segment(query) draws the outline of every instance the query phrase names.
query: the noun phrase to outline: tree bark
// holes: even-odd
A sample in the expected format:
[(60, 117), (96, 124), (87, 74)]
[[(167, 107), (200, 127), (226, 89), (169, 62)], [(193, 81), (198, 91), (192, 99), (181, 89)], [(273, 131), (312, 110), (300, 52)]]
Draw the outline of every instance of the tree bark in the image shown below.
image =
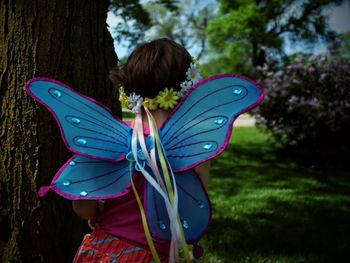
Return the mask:
[(62, 142), (57, 124), (49, 112), (24, 93), (23, 86), (27, 80), (36, 76), (43, 76), (58, 79), (84, 94), (93, 97), (112, 108), (116, 114), (120, 114), (119, 103), (113, 97), (113, 89), (108, 77), (108, 70), (117, 64), (117, 58), (113, 48), (113, 41), (106, 27), (106, 19), (109, 1), (105, 0), (94, 1), (90, 0), (1, 0), (0, 5), (0, 208), (0, 259), (4, 262), (71, 262), (86, 229), (86, 223), (73, 214), (70, 202), (51, 193), (41, 200), (36, 194), (40, 186), (49, 184), (55, 173), (72, 153), (68, 152)]
[(258, 43), (253, 41), (252, 42), (252, 65), (255, 67), (259, 66), (263, 66), (266, 62), (266, 54), (265, 50), (264, 50), (260, 48)]

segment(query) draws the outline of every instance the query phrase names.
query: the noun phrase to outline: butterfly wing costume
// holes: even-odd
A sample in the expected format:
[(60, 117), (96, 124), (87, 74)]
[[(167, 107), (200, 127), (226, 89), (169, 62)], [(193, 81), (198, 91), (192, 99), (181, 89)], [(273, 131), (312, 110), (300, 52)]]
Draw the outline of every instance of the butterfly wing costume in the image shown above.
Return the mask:
[[(117, 198), (129, 192), (131, 178), (138, 175), (141, 169), (154, 178), (155, 174), (150, 167), (149, 161), (142, 153), (140, 143), (136, 141), (137, 151), (132, 147), (133, 129), (124, 122), (113, 115), (110, 110), (98, 102), (75, 91), (66, 85), (53, 79), (43, 78), (34, 78), (26, 83), (25, 89), (28, 94), (47, 108), (54, 116), (58, 124), (65, 144), (74, 154), (55, 175), (50, 185), (41, 188), (38, 194), (44, 196), (48, 190), (52, 190), (64, 197), (71, 200), (95, 200)], [(174, 177), (171, 183), (176, 190), (178, 195), (177, 206), (178, 213), (186, 240), (190, 242), (199, 240), (205, 231), (209, 223), (211, 215), (210, 203), (198, 176), (192, 168), (219, 155), (228, 145), (234, 120), (241, 114), (258, 105), (263, 100), (263, 92), (255, 82), (242, 76), (234, 75), (217, 75), (200, 81), (191, 87), (157, 132), (165, 158), (167, 167), (171, 167)], [(152, 235), (163, 240), (171, 240), (171, 230), (166, 203), (160, 192), (147, 180), (144, 205), (150, 230)], [(148, 136), (145, 142), (148, 152), (155, 148), (154, 138)]]

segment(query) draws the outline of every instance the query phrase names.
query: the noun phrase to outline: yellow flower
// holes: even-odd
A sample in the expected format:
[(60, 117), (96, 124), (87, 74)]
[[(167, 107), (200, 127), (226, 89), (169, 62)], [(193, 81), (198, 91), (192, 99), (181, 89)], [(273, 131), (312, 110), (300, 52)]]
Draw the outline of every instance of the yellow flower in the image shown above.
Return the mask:
[(120, 101), (122, 106), (126, 108), (128, 108), (129, 104), (128, 98), (125, 93), (123, 89), (122, 90), (122, 86), (119, 90), (119, 101)]
[(167, 110), (168, 108), (171, 109), (177, 104), (177, 100), (180, 98), (176, 95), (176, 93), (172, 88), (168, 90), (166, 87), (164, 91), (160, 91), (158, 96), (155, 99), (158, 104), (159, 102), (159, 107), (164, 109)]
[(121, 86), (119, 89), (119, 100), (121, 103), (122, 107), (128, 108), (129, 104), (128, 98), (125, 92), (124, 93), (124, 88)]
[(122, 106), (126, 108), (128, 108), (129, 104), (129, 102), (127, 96), (126, 95), (124, 96), (119, 99), (121, 103)]
[(156, 98), (152, 99), (146, 97), (144, 101), (143, 102), (143, 106), (149, 109), (150, 110), (156, 110), (158, 106), (158, 103), (156, 102)]

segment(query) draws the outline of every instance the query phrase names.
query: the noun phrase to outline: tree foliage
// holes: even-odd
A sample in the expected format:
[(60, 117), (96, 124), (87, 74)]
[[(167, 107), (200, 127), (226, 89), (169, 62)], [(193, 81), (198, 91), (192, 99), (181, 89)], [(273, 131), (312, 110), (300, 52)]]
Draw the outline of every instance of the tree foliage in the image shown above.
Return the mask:
[(167, 37), (182, 45), (187, 49), (193, 51), (193, 55), (199, 60), (204, 53), (207, 43), (205, 31), (209, 20), (213, 18), (215, 9), (213, 4), (209, 4), (200, 6), (198, 0), (187, 1), (183, 0), (178, 3), (176, 10), (171, 10), (161, 5), (152, 3), (151, 2), (145, 5), (145, 9), (149, 12), (152, 22), (152, 26), (148, 32), (148, 38)]
[(338, 56), (338, 57), (346, 59), (350, 59), (350, 32), (346, 32), (346, 33), (341, 34), (339, 38), (337, 38), (334, 42), (329, 44), (328, 49), (332, 50), (334, 55)]
[[(116, 24), (114, 37), (118, 44), (124, 43), (128, 43), (127, 46), (131, 48), (144, 41), (145, 36), (145, 32), (152, 26), (152, 20), (149, 13), (140, 2), (140, 0), (112, 0), (110, 4), (110, 10), (117, 16), (122, 20)], [(177, 0), (156, 0), (149, 2), (151, 3), (160, 5), (167, 9), (172, 11), (176, 11), (177, 7)]]
[(212, 3), (203, 4), (200, 0), (192, 0), (188, 1), (182, 0), (170, 0), (148, 1), (142, 4), (137, 0), (125, 0), (121, 1), (112, 1), (111, 6), (111, 10), (117, 16), (122, 19), (117, 25), (115, 29), (115, 38), (117, 42), (125, 44), (130, 50), (139, 44), (148, 40), (160, 37), (166, 37), (175, 41), (194, 53), (192, 54), (198, 59), (203, 55), (207, 45), (207, 40), (205, 30), (209, 20), (213, 18), (216, 4)]
[(266, 52), (264, 47), (268, 47), (277, 53), (283, 55), (283, 46), (287, 38), (295, 42), (300, 41), (311, 43), (321, 38), (326, 39), (334, 39), (335, 33), (328, 26), (326, 16), (322, 10), (327, 6), (340, 4), (343, 0), (310, 0), (306, 1), (292, 0), (275, 0), (271, 1), (261, 0), (221, 0), (219, 15), (208, 24), (207, 32), (210, 45), (218, 52), (222, 54), (218, 60), (225, 58), (231, 62), (220, 69), (223, 72), (235, 70), (246, 72), (252, 66), (263, 65), (266, 61)]
[(148, 29), (151, 25), (151, 21), (150, 17), (148, 13), (139, 2), (138, 0), (112, 0), (110, 6), (110, 10), (117, 16), (123, 20), (117, 24), (115, 28), (115, 32), (114, 36), (119, 45), (121, 41), (125, 41), (130, 43), (138, 43), (144, 36), (144, 31)]

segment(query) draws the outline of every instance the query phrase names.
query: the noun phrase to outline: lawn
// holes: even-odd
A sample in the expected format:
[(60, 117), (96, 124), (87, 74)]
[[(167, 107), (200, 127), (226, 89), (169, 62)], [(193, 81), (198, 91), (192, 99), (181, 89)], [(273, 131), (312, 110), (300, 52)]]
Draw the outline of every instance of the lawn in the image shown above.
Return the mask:
[(211, 225), (206, 235), (200, 243), (206, 254), (197, 262), (265, 262), (277, 262), (281, 263), (290, 262), (350, 262), (350, 176), (349, 172), (336, 167), (319, 170), (315, 168), (301, 166), (288, 159), (279, 157), (268, 143), (269, 136), (252, 127), (234, 129), (230, 144), (224, 153), (212, 162), (212, 169), (209, 184), (209, 193), (212, 203), (213, 216)]

